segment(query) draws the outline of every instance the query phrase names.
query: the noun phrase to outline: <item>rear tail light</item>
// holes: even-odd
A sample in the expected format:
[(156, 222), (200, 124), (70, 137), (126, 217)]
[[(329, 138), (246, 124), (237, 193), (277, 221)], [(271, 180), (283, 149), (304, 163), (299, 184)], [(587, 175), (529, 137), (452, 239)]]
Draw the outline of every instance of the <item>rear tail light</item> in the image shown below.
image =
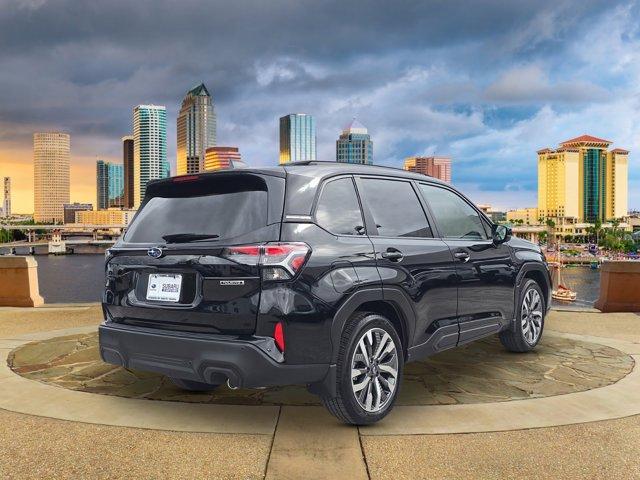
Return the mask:
[(304, 243), (292, 242), (290, 243), (268, 243), (264, 245), (245, 245), (226, 248), (223, 256), (236, 262), (248, 265), (259, 265), (261, 268), (263, 280), (278, 281), (287, 280), (293, 278), (302, 268), (306, 262), (311, 251), (308, 245)]

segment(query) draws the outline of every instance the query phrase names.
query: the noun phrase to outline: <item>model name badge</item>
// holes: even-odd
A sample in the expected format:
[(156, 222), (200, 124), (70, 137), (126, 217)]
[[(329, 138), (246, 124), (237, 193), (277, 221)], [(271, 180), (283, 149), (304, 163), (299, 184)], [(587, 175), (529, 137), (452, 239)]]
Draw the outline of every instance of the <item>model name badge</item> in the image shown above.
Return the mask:
[(221, 280), (220, 283), (221, 286), (241, 286), (245, 284), (244, 280)]

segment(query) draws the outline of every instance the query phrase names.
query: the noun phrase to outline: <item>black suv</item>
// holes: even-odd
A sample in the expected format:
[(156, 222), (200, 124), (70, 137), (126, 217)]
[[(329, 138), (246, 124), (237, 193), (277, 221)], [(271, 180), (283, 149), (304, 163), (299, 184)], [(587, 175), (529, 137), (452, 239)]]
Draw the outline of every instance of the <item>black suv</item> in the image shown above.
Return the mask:
[(405, 363), (496, 333), (508, 351), (529, 352), (540, 340), (550, 299), (550, 275), (539, 246), (513, 237), (507, 227), (493, 224), (475, 205), (449, 185), (425, 176), (391, 168), (323, 162), (305, 162), (270, 168), (233, 170), (175, 177), (150, 183), (139, 211), (123, 237), (106, 254), (106, 290), (103, 299), (105, 321), (100, 327), (100, 353), (105, 362), (165, 374), (185, 390), (211, 390), (226, 382), (231, 388), (302, 384), (321, 397), (327, 408), (338, 418), (351, 424), (368, 424), (380, 420), (393, 408)]

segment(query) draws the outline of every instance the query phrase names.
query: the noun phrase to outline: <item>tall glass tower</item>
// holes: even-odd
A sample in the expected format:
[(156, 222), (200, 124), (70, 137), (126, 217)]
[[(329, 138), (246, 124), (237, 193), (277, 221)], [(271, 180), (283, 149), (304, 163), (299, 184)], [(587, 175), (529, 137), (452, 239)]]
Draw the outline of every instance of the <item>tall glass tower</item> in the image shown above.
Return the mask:
[(124, 207), (130, 210), (133, 206), (134, 192), (134, 140), (133, 136), (122, 136), (123, 150), (124, 188)]
[(216, 119), (215, 108), (210, 93), (202, 82), (189, 91), (184, 98), (177, 119), (177, 175), (197, 173), (204, 170), (204, 162), (206, 149), (216, 145)]
[(310, 115), (301, 113), (299, 114), (290, 114), (280, 118), (280, 140), (279, 163), (284, 164), (292, 162), (310, 160), (316, 160), (316, 127), (314, 118)]
[(144, 105), (135, 106), (133, 111), (134, 149), (134, 209), (139, 207), (146, 192), (146, 187), (149, 181), (169, 177), (170, 169), (167, 157), (166, 134), (166, 106)]
[(108, 163), (101, 160), (96, 160), (96, 208), (100, 210), (108, 208)]
[(122, 164), (115, 164), (98, 160), (96, 164), (97, 204), (97, 209), (101, 210), (109, 208), (120, 207), (124, 207), (124, 168)]
[(336, 143), (336, 162), (362, 164), (373, 164), (373, 143), (370, 138), (367, 128), (354, 118), (343, 130)]

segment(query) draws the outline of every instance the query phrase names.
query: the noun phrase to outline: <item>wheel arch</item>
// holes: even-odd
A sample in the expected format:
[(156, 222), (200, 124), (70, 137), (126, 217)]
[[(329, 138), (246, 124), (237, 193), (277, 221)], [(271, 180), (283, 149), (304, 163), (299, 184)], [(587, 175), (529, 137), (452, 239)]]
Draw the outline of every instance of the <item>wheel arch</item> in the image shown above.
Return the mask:
[(546, 311), (550, 310), (551, 300), (551, 279), (548, 269), (542, 264), (538, 262), (526, 262), (521, 268), (517, 276), (516, 287), (514, 297), (514, 318), (511, 323), (511, 328), (514, 328), (515, 324), (515, 318), (517, 314), (522, 290), (526, 280), (533, 279), (539, 286), (543, 293)]
[(415, 315), (408, 300), (400, 293), (393, 289), (373, 288), (364, 288), (353, 293), (338, 310), (334, 317), (331, 330), (332, 349), (331, 362), (336, 363), (340, 341), (347, 320), (356, 312), (369, 311), (379, 314), (389, 319), (397, 330), (403, 345), (405, 360), (412, 339), (415, 323)]

